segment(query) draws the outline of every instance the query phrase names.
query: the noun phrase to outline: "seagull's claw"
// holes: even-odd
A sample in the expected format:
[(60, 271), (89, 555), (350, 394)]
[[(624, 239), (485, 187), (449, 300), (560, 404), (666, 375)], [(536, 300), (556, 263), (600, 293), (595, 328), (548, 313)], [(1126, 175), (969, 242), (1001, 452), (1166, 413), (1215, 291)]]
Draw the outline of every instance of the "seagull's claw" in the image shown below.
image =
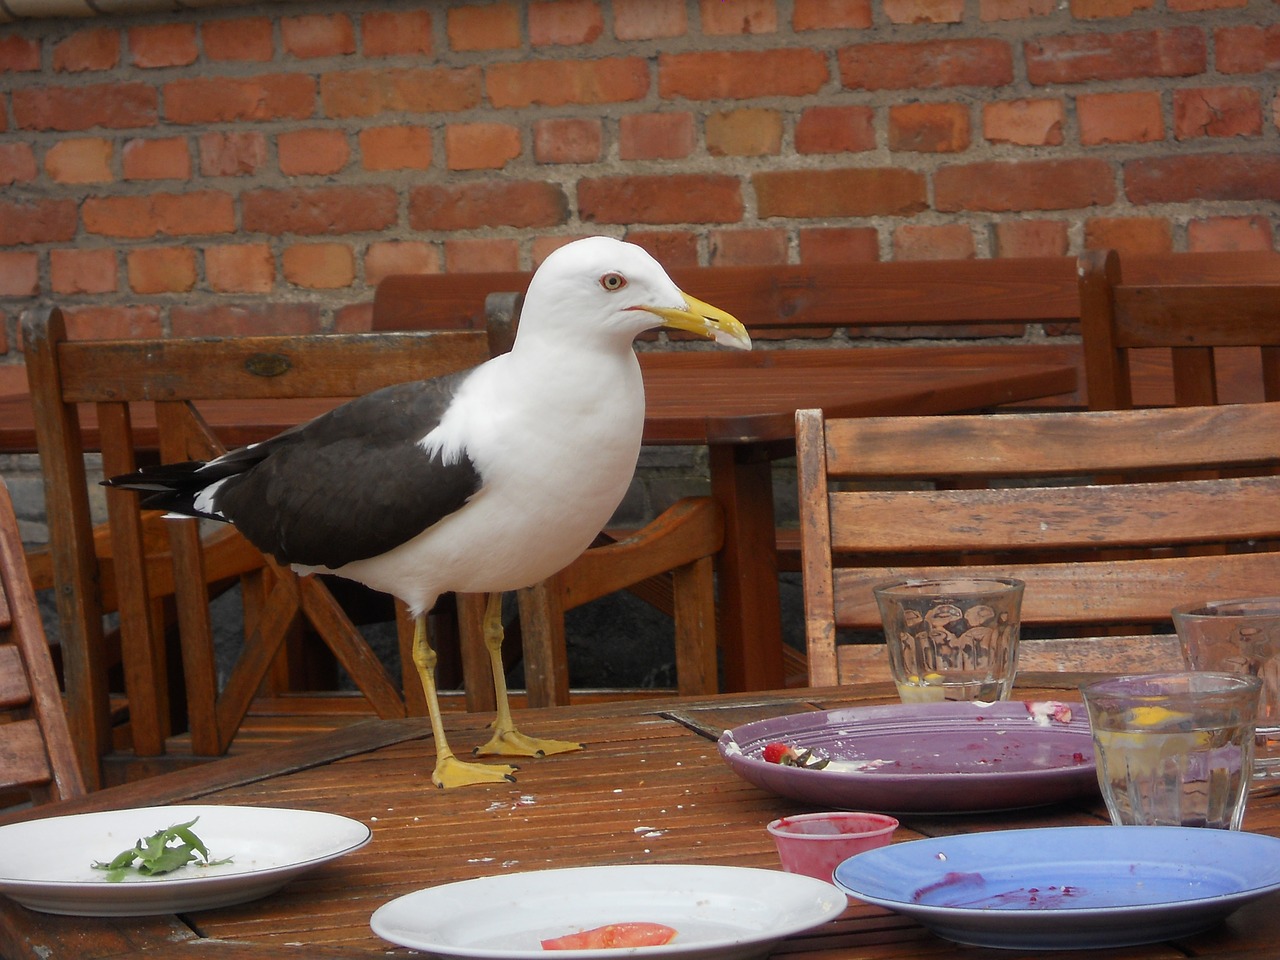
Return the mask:
[(487, 755), (541, 757), (584, 749), (583, 744), (575, 742), (529, 737), (514, 729), (503, 732), (496, 732), (487, 743), (476, 748), (474, 752), (476, 756)]
[(444, 789), (475, 784), (512, 782), (516, 779), (514, 775), (518, 767), (506, 764), (478, 764), (460, 760), (453, 756), (438, 759), (432, 774), (432, 782), (438, 787)]

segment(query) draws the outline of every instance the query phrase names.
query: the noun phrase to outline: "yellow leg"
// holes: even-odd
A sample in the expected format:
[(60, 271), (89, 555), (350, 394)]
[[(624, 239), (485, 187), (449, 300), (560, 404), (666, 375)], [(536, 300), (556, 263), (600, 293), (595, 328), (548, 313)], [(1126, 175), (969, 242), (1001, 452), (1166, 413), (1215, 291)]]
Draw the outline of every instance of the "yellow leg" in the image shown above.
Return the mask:
[(426, 698), (436, 751), (436, 764), (432, 774), (432, 781), (437, 787), (446, 788), (478, 783), (497, 783), (514, 781), (515, 766), (503, 764), (486, 765), (463, 761), (457, 759), (448, 745), (442, 723), (434, 677), (437, 656), (427, 640), (425, 614), (415, 618), (413, 657)]
[(496, 592), (488, 596), (484, 621), (484, 641), (490, 658), (495, 687), (497, 714), (493, 726), (494, 732), (489, 742), (475, 750), (476, 755), (494, 755), (539, 757), (583, 749), (581, 743), (528, 737), (516, 730), (511, 716), (502, 658), (504, 631), (502, 619), (502, 593)]

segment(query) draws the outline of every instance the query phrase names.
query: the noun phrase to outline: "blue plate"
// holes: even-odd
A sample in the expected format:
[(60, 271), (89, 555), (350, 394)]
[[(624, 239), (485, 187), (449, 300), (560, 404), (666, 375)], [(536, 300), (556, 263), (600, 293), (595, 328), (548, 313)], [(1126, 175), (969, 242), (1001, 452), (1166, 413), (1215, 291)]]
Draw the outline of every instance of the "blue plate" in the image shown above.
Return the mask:
[(849, 895), (914, 918), (940, 936), (964, 944), (1019, 949), (1088, 949), (1156, 942), (1188, 936), (1217, 923), (1246, 902), (1280, 888), (1280, 839), (1258, 834), (1187, 827), (1086, 826), (998, 831), (897, 843), (852, 857), (838, 866), (833, 879)]

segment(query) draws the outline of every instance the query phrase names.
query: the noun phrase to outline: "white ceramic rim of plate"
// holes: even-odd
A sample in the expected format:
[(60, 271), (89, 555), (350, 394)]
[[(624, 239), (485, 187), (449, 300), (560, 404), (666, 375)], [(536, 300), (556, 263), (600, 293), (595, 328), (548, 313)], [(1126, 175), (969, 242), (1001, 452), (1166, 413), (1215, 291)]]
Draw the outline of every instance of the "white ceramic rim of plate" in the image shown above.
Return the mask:
[[(265, 875), (281, 870), (298, 871), (363, 847), (373, 836), (368, 824), (338, 814), (297, 808), (211, 804), (176, 804), (90, 812), (27, 820), (0, 826), (0, 890), (63, 888), (69, 891), (79, 888), (111, 888), (124, 891), (140, 883), (153, 890), (175, 889), (189, 885)], [(12, 838), (18, 836), (27, 841), (55, 831), (59, 844), (68, 844), (65, 830), (125, 819), (147, 824), (124, 831), (143, 836), (199, 816), (206, 823), (203, 832), (199, 823), (192, 829), (209, 847), (211, 858), (219, 858), (217, 834), (208, 832), (209, 816), (220, 818), (229, 813), (251, 821), (265, 819), (281, 822), (273, 829), (297, 828), (299, 820), (328, 825), (343, 831), (336, 842), (312, 848), (303, 859), (280, 860), (253, 867), (236, 868), (234, 861), (212, 873), (179, 876), (163, 875), (122, 882), (109, 880), (105, 872), (77, 879), (15, 875), (3, 861), (12, 854)], [(112, 839), (101, 848), (80, 846), (86, 866), (96, 859), (108, 858), (127, 848), (132, 841)]]
[[(458, 895), (481, 898), (487, 903), (533, 884), (544, 889), (553, 885), (561, 898), (573, 897), (562, 889), (566, 882), (581, 881), (583, 888), (591, 891), (668, 890), (677, 882), (716, 894), (739, 885), (739, 895), (756, 897), (765, 910), (776, 903), (778, 892), (791, 887), (797, 900), (813, 897), (813, 911), (790, 922), (718, 939), (704, 939), (627, 949), (589, 949), (556, 951), (575, 960), (603, 960), (642, 951), (644, 956), (676, 957), (685, 954), (710, 955), (727, 950), (743, 956), (751, 943), (771, 943), (795, 933), (814, 928), (840, 915), (848, 904), (845, 894), (832, 883), (764, 868), (692, 864), (617, 864), (561, 868), (494, 875), (427, 887), (389, 901), (374, 912), (369, 923), (374, 932), (390, 942), (442, 956), (488, 958), (495, 960), (546, 960), (548, 953), (542, 949), (502, 949), (491, 946), (467, 946), (399, 935), (407, 933), (402, 925), (390, 930), (388, 918), (409, 907), (424, 916), (432, 901)], [(578, 923), (580, 929), (589, 929), (612, 921), (601, 918)], [(649, 887), (615, 883), (618, 877), (649, 881)], [(637, 916), (630, 919), (638, 921), (655, 918)]]

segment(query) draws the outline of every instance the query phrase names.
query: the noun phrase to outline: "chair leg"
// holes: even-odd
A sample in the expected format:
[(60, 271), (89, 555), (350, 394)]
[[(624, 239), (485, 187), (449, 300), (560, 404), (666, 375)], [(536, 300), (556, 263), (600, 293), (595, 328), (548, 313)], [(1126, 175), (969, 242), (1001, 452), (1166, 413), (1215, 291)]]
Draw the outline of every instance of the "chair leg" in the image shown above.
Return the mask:
[(713, 564), (711, 557), (702, 557), (673, 571), (674, 584), (673, 595), (678, 691), (681, 696), (711, 694), (718, 692), (716, 613)]
[(524, 656), (525, 680), (529, 706), (565, 705), (569, 703), (569, 683), (561, 581), (558, 575), (518, 592), (518, 597)]
[(456, 595), (460, 652), (462, 661), (466, 708), (469, 712), (482, 712), (496, 710), (497, 705), (488, 655), (484, 643), (484, 618), (486, 602), (486, 594), (473, 593)]

